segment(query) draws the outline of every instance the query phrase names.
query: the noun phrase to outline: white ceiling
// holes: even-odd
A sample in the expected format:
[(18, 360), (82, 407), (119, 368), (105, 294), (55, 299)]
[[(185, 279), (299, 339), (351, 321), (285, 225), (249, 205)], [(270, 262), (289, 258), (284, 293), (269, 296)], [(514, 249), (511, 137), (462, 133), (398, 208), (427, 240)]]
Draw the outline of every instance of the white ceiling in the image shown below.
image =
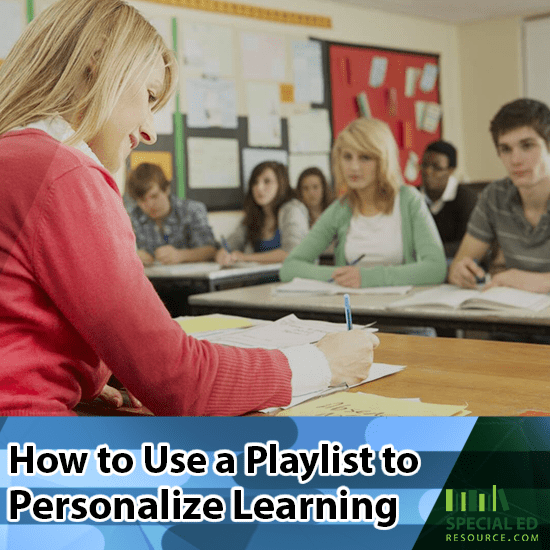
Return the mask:
[(510, 16), (527, 16), (550, 13), (550, 0), (330, 0), (337, 3), (353, 4), (358, 6), (425, 18), (435, 19), (441, 21), (453, 23), (463, 23)]

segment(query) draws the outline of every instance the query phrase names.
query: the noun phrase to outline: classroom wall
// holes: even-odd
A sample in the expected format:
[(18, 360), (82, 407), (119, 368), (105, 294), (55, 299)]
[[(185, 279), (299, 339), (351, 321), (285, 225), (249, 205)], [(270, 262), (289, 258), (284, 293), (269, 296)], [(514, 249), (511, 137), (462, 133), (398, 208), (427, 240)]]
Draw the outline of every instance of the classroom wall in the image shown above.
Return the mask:
[(490, 180), (506, 175), (504, 169), (498, 158), (488, 129), (490, 120), (502, 105), (523, 95), (522, 40), (522, 17), (513, 17), (460, 25), (458, 29), (460, 80), (462, 93), (461, 98), (462, 128), (465, 147), (462, 151), (464, 173), (471, 181)]
[[(453, 25), (417, 18), (316, 0), (242, 0), (246, 4), (330, 17), (333, 25), (332, 29), (312, 28), (268, 22), (180, 8), (155, 3), (134, 1), (133, 4), (147, 14), (176, 15), (181, 18), (189, 17), (195, 21), (205, 21), (213, 24), (232, 25), (261, 32), (269, 32), (300, 37), (307, 36), (339, 42), (371, 45), (439, 54), (441, 71), (440, 92), (444, 115), (443, 128), (443, 138), (451, 141), (461, 148), (463, 143), (461, 115), (458, 28)], [(227, 234), (240, 219), (241, 212), (221, 212), (210, 215), (210, 220), (216, 236)]]
[[(439, 53), (441, 72), (440, 88), (443, 111), (443, 138), (453, 142), (461, 152), (457, 175), (461, 179), (473, 181), (496, 178), (504, 173), (495, 152), (488, 131), (489, 120), (502, 104), (522, 95), (523, 90), (521, 29), (523, 20), (519, 17), (507, 18), (460, 25), (448, 24), (430, 20), (316, 0), (242, 0), (242, 3), (297, 12), (323, 15), (331, 18), (333, 27), (329, 29), (300, 27), (175, 7), (156, 2), (130, 1), (147, 15), (170, 16), (175, 15), (193, 20), (289, 35), (316, 37), (337, 42), (364, 44), (392, 48)], [(212, 215), (212, 224), (217, 235), (225, 233), (239, 220), (240, 213), (225, 212)], [(54, 0), (35, 0), (38, 12)]]

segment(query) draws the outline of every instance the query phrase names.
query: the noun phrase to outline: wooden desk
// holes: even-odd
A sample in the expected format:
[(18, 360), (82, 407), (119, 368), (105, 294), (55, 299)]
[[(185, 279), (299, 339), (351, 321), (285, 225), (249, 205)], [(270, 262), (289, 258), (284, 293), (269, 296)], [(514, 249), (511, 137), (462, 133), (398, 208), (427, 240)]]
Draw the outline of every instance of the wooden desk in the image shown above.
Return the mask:
[(543, 345), (446, 338), (431, 338), (381, 333), (380, 338), (381, 344), (375, 351), (375, 361), (393, 364), (402, 364), (407, 366), (404, 370), (394, 375), (371, 382), (349, 391), (361, 391), (389, 397), (410, 398), (421, 398), (422, 402), (455, 405), (466, 404), (473, 416), (516, 416), (527, 410), (544, 411), (550, 413), (550, 346)]
[[(422, 402), (455, 405), (465, 404), (473, 416), (517, 416), (527, 410), (550, 412), (550, 346), (473, 340), (422, 337), (380, 333), (381, 344), (375, 351), (375, 361), (384, 363), (406, 365), (403, 371), (349, 390), (399, 398), (421, 398)], [(151, 415), (147, 409), (137, 410), (126, 407), (119, 409), (108, 408), (97, 400), (91, 403), (78, 405), (77, 412), (82, 415)]]
[[(515, 312), (491, 312), (480, 310), (456, 310), (441, 308), (415, 308), (395, 310), (388, 310), (387, 305), (404, 297), (395, 295), (376, 295), (351, 295), (350, 299), (354, 322), (360, 324), (376, 321), (383, 325), (394, 326), (429, 326), (442, 329), (458, 329), (492, 331), (505, 331), (535, 334), (550, 334), (550, 308), (537, 313), (523, 310)], [(345, 317), (342, 296), (311, 296), (296, 294), (272, 294), (277, 283), (252, 287), (222, 291), (214, 294), (200, 294), (189, 297), (191, 314), (198, 315), (216, 312), (270, 320), (275, 320), (292, 313), (303, 319), (318, 319), (336, 322), (345, 322)], [(430, 287), (417, 287), (416, 292)]]
[(224, 288), (233, 288), (237, 286), (244, 286), (255, 285), (279, 280), (280, 263), (270, 264), (253, 264), (243, 267), (221, 268), (216, 262), (200, 262), (202, 263), (190, 264), (165, 265), (146, 267), (145, 273), (152, 283), (160, 282), (164, 283), (171, 282), (183, 283), (188, 286), (203, 289), (202, 291), (215, 291)]

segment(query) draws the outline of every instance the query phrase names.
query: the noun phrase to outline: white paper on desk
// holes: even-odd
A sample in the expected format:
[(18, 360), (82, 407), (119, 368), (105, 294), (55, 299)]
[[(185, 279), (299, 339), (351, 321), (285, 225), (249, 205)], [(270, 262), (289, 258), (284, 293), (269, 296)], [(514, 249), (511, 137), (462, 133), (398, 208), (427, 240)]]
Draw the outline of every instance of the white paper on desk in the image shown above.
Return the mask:
[(187, 143), (189, 174), (188, 187), (195, 189), (238, 188), (240, 184), (239, 153), (238, 139), (212, 138), (188, 138)]
[(187, 276), (201, 274), (207, 274), (211, 272), (220, 270), (221, 266), (215, 262), (198, 262), (194, 263), (189, 263), (170, 265), (165, 265), (159, 264), (144, 268), (146, 276), (151, 277), (174, 276)]
[(242, 32), (240, 36), (241, 54), (241, 65), (244, 79), (255, 80), (270, 80), (280, 82), (285, 82), (286, 63), (285, 41), (283, 37), (272, 36), (268, 35)]
[(329, 153), (331, 146), (331, 131), (328, 110), (324, 109), (315, 109), (306, 113), (297, 115), (293, 115), (288, 118), (289, 147), (290, 153)]
[[(369, 376), (365, 379), (358, 383), (347, 387), (353, 387), (373, 381), (377, 379), (397, 373), (406, 368), (405, 366), (384, 364), (385, 363), (372, 363), (371, 367), (369, 371)], [(261, 412), (268, 413), (281, 409), (287, 409), (313, 398), (319, 397), (340, 391), (345, 388), (339, 386), (300, 395), (293, 395), (289, 405), (282, 407), (275, 407), (262, 410)]]
[(202, 128), (210, 127), (237, 128), (236, 90), (234, 81), (227, 79), (187, 79), (186, 83), (187, 113), (187, 126)]
[[(268, 325), (257, 327), (216, 337), (209, 341), (215, 343), (239, 347), (248, 348), (280, 349), (317, 342), (325, 335), (336, 332), (343, 332), (347, 330), (345, 323), (332, 323), (323, 321), (307, 320), (298, 319), (295, 315), (289, 315)], [(366, 330), (375, 333), (378, 329), (366, 328)]]
[(246, 89), (248, 122), (248, 143), (252, 146), (263, 146), (280, 147), (282, 144), (279, 85), (274, 83), (246, 82)]
[(0, 59), (5, 58), (23, 31), (24, 17), (23, 7), (24, 3), (16, 0), (3, 0), (0, 4), (0, 18), (2, 29), (0, 33)]
[(407, 298), (392, 303), (386, 308), (429, 307), (449, 307), (459, 309), (485, 309), (489, 310), (524, 309), (537, 312), (550, 307), (550, 296), (506, 287), (494, 287), (486, 291), (463, 289), (453, 285), (444, 284), (434, 288), (419, 292)]
[(318, 41), (302, 40), (293, 40), (292, 45), (294, 82), (295, 92), (295, 101), (300, 102), (315, 103), (319, 104), (324, 102), (324, 81), (322, 67), (322, 60), (321, 45)]
[(380, 87), (383, 83), (385, 79), (388, 63), (388, 59), (385, 57), (377, 57), (372, 57), (371, 66), (369, 80), (369, 85), (372, 87)]
[(341, 286), (334, 283), (301, 278), (294, 278), (291, 282), (279, 285), (273, 289), (273, 293), (278, 294), (284, 294), (288, 293), (332, 295), (341, 294), (359, 295), (378, 294), (391, 294), (404, 295), (413, 288), (412, 285), (404, 286), (372, 287), (359, 289)]
[(220, 76), (234, 76), (233, 55), (234, 50), (233, 37), (233, 28), (199, 23), (186, 23), (181, 27), (181, 38), (180, 42), (183, 46), (183, 60), (186, 71), (197, 75)]

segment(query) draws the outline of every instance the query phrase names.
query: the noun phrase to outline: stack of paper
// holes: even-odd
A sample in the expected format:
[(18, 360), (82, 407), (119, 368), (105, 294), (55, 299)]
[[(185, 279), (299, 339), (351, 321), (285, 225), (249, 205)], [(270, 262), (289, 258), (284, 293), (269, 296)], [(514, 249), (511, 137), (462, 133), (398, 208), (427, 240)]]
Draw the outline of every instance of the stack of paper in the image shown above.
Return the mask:
[(358, 295), (365, 294), (391, 294), (404, 295), (413, 288), (411, 285), (405, 286), (372, 287), (366, 288), (353, 288), (341, 286), (334, 283), (301, 278), (294, 278), (291, 282), (279, 285), (274, 289), (274, 293), (281, 294), (291, 293), (324, 295), (349, 294), (354, 294)]
[[(323, 337), (330, 333), (347, 331), (345, 323), (335, 323), (311, 320), (302, 320), (293, 315), (289, 315), (272, 323), (267, 323), (245, 330), (223, 333), (207, 339), (214, 343), (246, 348), (283, 349), (289, 347), (317, 342)], [(364, 328), (370, 332), (377, 332), (376, 328)], [(353, 328), (363, 328), (359, 325)]]

